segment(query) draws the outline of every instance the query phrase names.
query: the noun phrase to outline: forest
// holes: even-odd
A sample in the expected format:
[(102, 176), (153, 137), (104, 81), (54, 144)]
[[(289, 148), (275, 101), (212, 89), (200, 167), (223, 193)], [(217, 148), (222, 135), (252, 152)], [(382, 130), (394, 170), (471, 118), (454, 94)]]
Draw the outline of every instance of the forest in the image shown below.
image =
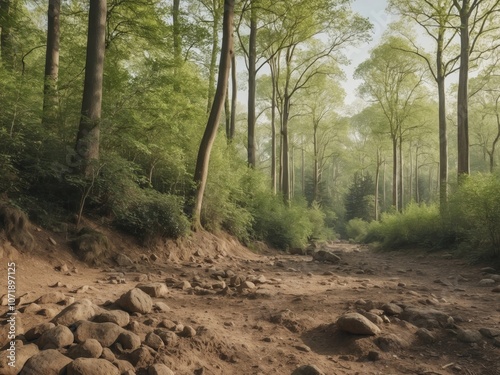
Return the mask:
[(248, 246), (259, 240), (282, 250), (304, 249), (310, 243), (342, 238), (389, 248), (421, 247), (452, 250), (476, 258), (500, 257), (500, 43), (500, 0), (387, 0), (387, 11), (392, 21), (362, 63), (353, 67), (357, 99), (347, 105), (345, 82), (354, 82), (346, 73), (355, 52), (367, 49), (376, 27), (371, 20), (355, 11), (351, 0), (89, 0), (0, 0), (0, 199), (25, 210), (33, 221), (53, 230), (70, 221), (79, 229), (84, 216), (134, 235), (146, 245), (161, 239), (184, 237), (191, 231), (227, 232)]

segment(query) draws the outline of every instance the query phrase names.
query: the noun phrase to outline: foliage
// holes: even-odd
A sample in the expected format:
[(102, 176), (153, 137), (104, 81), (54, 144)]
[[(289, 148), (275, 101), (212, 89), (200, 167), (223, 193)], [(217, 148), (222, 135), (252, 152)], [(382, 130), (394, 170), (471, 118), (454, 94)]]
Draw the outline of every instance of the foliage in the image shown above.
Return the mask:
[(493, 175), (485, 175), (479, 174), (464, 179), (459, 188), (452, 196), (449, 203), (448, 220), (457, 233), (458, 241), (468, 243), (474, 251), (479, 254), (489, 252), (494, 255), (500, 256), (500, 177)]
[(436, 205), (419, 205), (412, 202), (403, 212), (389, 213), (384, 213), (380, 222), (372, 222), (369, 226), (364, 241), (377, 241), (381, 243), (382, 248), (389, 249), (396, 249), (402, 247), (416, 246), (431, 247), (438, 246), (445, 232), (440, 216), (439, 210)]
[(368, 232), (369, 223), (359, 218), (356, 218), (349, 220), (346, 226), (346, 233), (349, 239), (357, 242), (361, 242), (366, 236)]
[(361, 175), (356, 173), (354, 177), (353, 182), (349, 189), (345, 199), (345, 207), (346, 211), (345, 215), (347, 221), (356, 218), (368, 221), (374, 218), (374, 198), (373, 194), (375, 190), (374, 182), (371, 175)]

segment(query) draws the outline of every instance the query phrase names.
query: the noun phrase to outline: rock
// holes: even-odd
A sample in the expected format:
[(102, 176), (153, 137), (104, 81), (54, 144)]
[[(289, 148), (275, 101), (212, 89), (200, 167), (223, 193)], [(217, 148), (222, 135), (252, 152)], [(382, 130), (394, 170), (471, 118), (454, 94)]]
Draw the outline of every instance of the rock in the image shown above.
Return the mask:
[(472, 330), (460, 330), (457, 335), (457, 339), (462, 342), (467, 343), (474, 343), (478, 342), (482, 340), (482, 336), (480, 332)]
[(413, 324), (418, 327), (423, 328), (433, 328), (446, 327), (452, 325), (454, 322), (453, 318), (447, 314), (441, 311), (433, 309), (425, 308), (407, 308), (400, 315), (400, 319), (401, 319)]
[(308, 346), (304, 344), (299, 344), (301, 345), (295, 345), (294, 347), (298, 350), (304, 352), (311, 352), (311, 348)]
[(178, 336), (173, 332), (166, 329), (161, 328), (157, 328), (154, 332), (156, 334), (160, 337), (166, 347), (173, 346), (177, 343), (178, 339)]
[(37, 312), (37, 315), (46, 316), (44, 317), (52, 318), (56, 316), (59, 312), (59, 310), (50, 308), (43, 308)]
[(242, 276), (238, 275), (234, 275), (230, 277), (229, 284), (231, 287), (235, 287), (240, 285), (240, 284), (246, 280), (246, 278)]
[(154, 310), (160, 312), (167, 312), (171, 310), (171, 309), (166, 303), (162, 302), (154, 302), (153, 307)]
[(29, 341), (33, 341), (37, 339), (42, 336), (43, 333), (55, 327), (55, 324), (51, 323), (42, 323), (28, 330), (25, 334), (25, 338)]
[(498, 286), (493, 289), (492, 290), (493, 293), (500, 293), (500, 285)]
[(133, 365), (137, 368), (144, 367), (146, 367), (152, 364), (154, 360), (153, 353), (152, 355), (151, 350), (146, 347), (141, 347), (129, 354), (129, 359), (132, 364)]
[(375, 351), (369, 351), (367, 357), (369, 361), (376, 361), (380, 360), (381, 356), (381, 354), (379, 352)]
[(495, 280), (491, 279), (482, 279), (481, 281), (480, 279), (479, 285), (482, 286), (490, 286), (495, 284)]
[(192, 327), (188, 325), (186, 325), (179, 334), (179, 336), (190, 338), (190, 337), (194, 337), (196, 334), (196, 330)]
[(124, 330), (119, 326), (117, 324), (108, 322), (104, 323), (97, 323), (86, 321), (81, 321), (76, 324), (77, 326), (74, 335), (76, 342), (81, 343), (89, 339), (96, 339), (104, 347), (108, 347), (113, 344)]
[(37, 343), (38, 347), (42, 350), (51, 349), (57, 349), (62, 348), (68, 346), (72, 344), (74, 340), (73, 334), (69, 328), (63, 325), (59, 325), (44, 332), (38, 340)]
[(116, 263), (120, 266), (124, 267), (128, 266), (132, 266), (134, 264), (132, 260), (127, 256), (123, 254), (120, 253), (116, 255), (114, 259)]
[(134, 367), (129, 361), (123, 360), (119, 360), (115, 359), (112, 363), (116, 366), (122, 375), (126, 374), (135, 375), (136, 375), (136, 372)]
[(397, 304), (391, 303), (387, 303), (389, 304), (385, 304), (382, 306), (382, 310), (388, 315), (398, 315), (402, 313), (403, 311), (403, 309), (399, 306)]
[(158, 363), (153, 365), (148, 368), (148, 375), (174, 375), (174, 373), (170, 368), (163, 364)]
[(485, 267), (481, 269), (481, 272), (484, 273), (488, 274), (489, 273), (494, 273), (497, 271), (494, 268), (490, 267)]
[(72, 360), (58, 351), (54, 349), (49, 349), (40, 352), (32, 356), (25, 364), (20, 373), (22, 375), (34, 375), (38, 374), (49, 375), (58, 375), (64, 373), (64, 370), (68, 364), (72, 362)]
[(498, 329), (486, 328), (483, 328), (479, 329), (479, 331), (484, 337), (491, 338), (499, 337), (500, 335), (500, 330)]
[(153, 332), (151, 332), (147, 334), (145, 339), (144, 344), (156, 350), (159, 350), (162, 346), (163, 348), (164, 344), (161, 338)]
[(237, 288), (237, 290), (241, 292), (247, 290), (255, 289), (256, 287), (254, 283), (249, 281), (243, 281)]
[(342, 331), (353, 334), (366, 335), (376, 335), (381, 332), (380, 328), (373, 323), (361, 314), (357, 313), (347, 313), (338, 318), (336, 323), (337, 327)]
[(119, 336), (117, 340), (117, 342), (121, 344), (123, 349), (126, 350), (131, 350), (131, 351), (135, 350), (139, 348), (141, 344), (141, 341), (140, 336), (132, 332), (128, 331), (123, 331)]
[(67, 367), (67, 375), (119, 375), (121, 374), (117, 367), (110, 362), (104, 359), (88, 358), (79, 358), (70, 363)]
[(65, 300), (66, 296), (61, 292), (52, 292), (43, 295), (36, 300), (35, 299), (35, 303), (40, 304), (50, 304), (48, 303), (56, 304), (61, 302)]
[(39, 305), (35, 303), (32, 303), (23, 308), (23, 313), (36, 313), (42, 309), (43, 308)]
[(139, 284), (135, 287), (141, 290), (147, 294), (151, 297), (159, 298), (164, 297), (168, 294), (168, 289), (165, 283), (149, 283), (147, 284)]
[(102, 353), (100, 357), (100, 358), (108, 360), (108, 361), (113, 363), (116, 359), (116, 357), (114, 353), (108, 348), (102, 348)]
[(384, 322), (382, 318), (380, 316), (373, 313), (364, 311), (360, 311), (360, 314), (364, 316), (368, 319), (373, 323), (377, 325), (382, 325)]
[(325, 373), (316, 366), (314, 365), (303, 365), (296, 369), (292, 372), (292, 375), (325, 375)]
[(146, 314), (151, 312), (153, 303), (151, 297), (140, 289), (136, 288), (130, 290), (124, 294), (117, 300), (117, 304), (124, 310), (130, 313), (137, 313)]
[(500, 339), (496, 338), (493, 343), (493, 345), (500, 348)]
[(126, 312), (122, 310), (112, 310), (108, 311), (105, 311), (96, 316), (92, 321), (100, 323), (109, 322), (114, 323), (121, 327), (128, 325), (130, 321), (130, 315)]
[(433, 343), (437, 341), (436, 338), (433, 333), (425, 328), (419, 328), (416, 332), (417, 337), (418, 337), (424, 342), (428, 344), (429, 344)]
[(191, 283), (187, 282), (189, 281), (184, 280), (176, 284), (175, 287), (177, 289), (185, 290), (187, 289), (191, 289), (192, 287)]
[(81, 343), (76, 345), (70, 348), (67, 353), (69, 357), (74, 359), (79, 358), (99, 358), (102, 354), (103, 348), (99, 342), (95, 339), (88, 339)]
[(9, 356), (10, 354), (8, 349), (0, 354), (0, 374), (7, 375), (15, 375), (19, 373), (28, 359), (35, 355), (39, 352), (38, 346), (34, 344), (27, 344), (29, 345), (24, 345), (18, 348), (16, 346), (15, 357), (15, 367), (9, 366)]
[(328, 251), (322, 250), (321, 250), (314, 252), (312, 255), (313, 260), (314, 260), (321, 262), (338, 263), (342, 260), (339, 256)]
[(410, 342), (405, 339), (403, 335), (387, 334), (379, 337), (374, 341), (377, 346), (382, 350), (386, 352), (395, 351), (401, 349), (407, 348), (410, 346)]
[(88, 299), (84, 299), (73, 303), (65, 308), (58, 314), (52, 319), (52, 322), (59, 325), (65, 325), (67, 326), (75, 323), (81, 320), (87, 320), (91, 319), (95, 316), (97, 307)]

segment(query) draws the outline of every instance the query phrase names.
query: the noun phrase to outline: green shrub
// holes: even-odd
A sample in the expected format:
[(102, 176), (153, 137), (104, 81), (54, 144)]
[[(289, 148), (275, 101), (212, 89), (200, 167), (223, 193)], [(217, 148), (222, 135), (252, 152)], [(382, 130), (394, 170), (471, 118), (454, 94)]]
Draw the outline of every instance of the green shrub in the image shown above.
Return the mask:
[(127, 205), (124, 209), (117, 212), (116, 223), (119, 227), (138, 237), (146, 242), (159, 238), (177, 238), (187, 233), (189, 229), (190, 224), (188, 220), (182, 212), (182, 200), (178, 197), (159, 193), (153, 190), (144, 190), (141, 194), (136, 196), (134, 200)]
[(366, 236), (368, 232), (369, 223), (359, 218), (356, 218), (349, 221), (346, 226), (346, 231), (347, 235), (350, 240), (354, 240), (356, 242), (361, 242)]
[(389, 213), (383, 214), (380, 222), (373, 222), (369, 225), (367, 233), (365, 237), (365, 241), (380, 241), (383, 248), (393, 249), (398, 247), (415, 246), (433, 247), (439, 245), (444, 235), (445, 231), (440, 216), (438, 207), (435, 205), (420, 205), (412, 203), (401, 213)]
[(494, 175), (480, 175), (470, 176), (464, 179), (456, 192), (451, 196), (448, 206), (448, 212), (447, 221), (452, 228), (456, 231), (457, 238), (459, 242), (464, 242), (464, 246), (471, 249), (476, 249), (476, 253), (488, 252), (496, 256), (500, 256), (500, 179)]

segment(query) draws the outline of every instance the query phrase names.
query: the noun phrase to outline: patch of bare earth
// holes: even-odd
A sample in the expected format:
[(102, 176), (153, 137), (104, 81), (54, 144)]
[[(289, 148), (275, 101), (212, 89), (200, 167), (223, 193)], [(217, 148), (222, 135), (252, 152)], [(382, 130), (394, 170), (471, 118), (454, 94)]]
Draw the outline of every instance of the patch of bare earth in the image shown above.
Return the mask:
[[(348, 243), (333, 243), (321, 249), (339, 256), (340, 261), (322, 262), (309, 256), (293, 256), (262, 249), (260, 254), (253, 253), (228, 236), (197, 233), (186, 239), (158, 244), (148, 249), (141, 248), (132, 238), (93, 225), (94, 229), (106, 234), (111, 246), (106, 253), (110, 258), (93, 268), (81, 262), (70, 247), (73, 238), (65, 233), (49, 233), (37, 227), (31, 230), (36, 246), (29, 252), (18, 251), (2, 236), (0, 296), (7, 292), (7, 267), (10, 257), (16, 264), (16, 324), (18, 339), (15, 344), (18, 357), (14, 371), (6, 362), (8, 351), (8, 300), (2, 299), (0, 333), (1, 344), (0, 374), (29, 373), (28, 367), (43, 362), (43, 352), (50, 358), (59, 352), (69, 360), (56, 363), (74, 374), (78, 366), (92, 366), (89, 361), (75, 359), (87, 352), (80, 347), (93, 345), (101, 347), (98, 358), (111, 363), (122, 374), (167, 374), (165, 367), (175, 374), (433, 374), (500, 375), (500, 278), (498, 270), (476, 267), (442, 253), (428, 254), (423, 252), (379, 253)], [(119, 298), (138, 286), (151, 302), (144, 300), (136, 309)], [(35, 334), (32, 328), (51, 321), (68, 327), (73, 336), (61, 339), (62, 331), (42, 326)], [(87, 307), (80, 306), (79, 322), (71, 322), (64, 309), (83, 299)], [(379, 329), (371, 335), (349, 333), (365, 323), (367, 319)], [(348, 312), (347, 318), (356, 317), (359, 321), (348, 322), (345, 329), (335, 322)], [(95, 321), (97, 331), (82, 325), (82, 321)], [(43, 339), (36, 336), (47, 329), (52, 329)], [(114, 315), (129, 319), (120, 323)]]

